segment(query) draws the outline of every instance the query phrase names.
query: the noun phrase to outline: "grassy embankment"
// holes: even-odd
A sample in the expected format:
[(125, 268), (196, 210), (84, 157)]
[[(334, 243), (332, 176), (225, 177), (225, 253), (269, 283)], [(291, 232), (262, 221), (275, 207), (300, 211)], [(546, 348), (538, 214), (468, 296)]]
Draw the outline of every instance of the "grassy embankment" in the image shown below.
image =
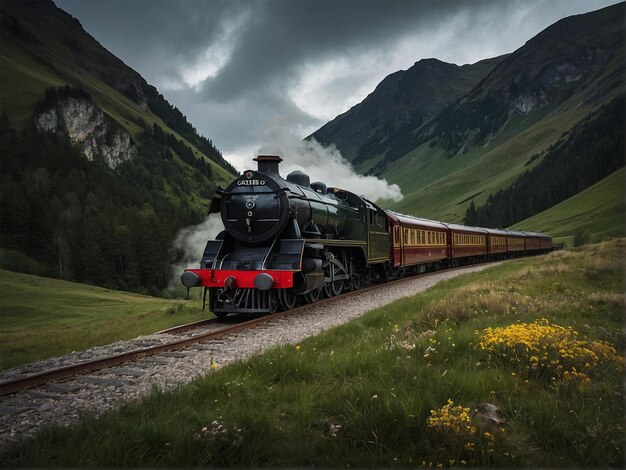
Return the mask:
[[(625, 340), (621, 332), (624, 307), (624, 239), (506, 263), (480, 273), (462, 276), (438, 285), (423, 294), (371, 312), (357, 320), (294, 346), (280, 347), (246, 362), (233, 364), (170, 393), (156, 392), (139, 404), (130, 404), (97, 420), (88, 419), (73, 429), (47, 429), (38, 439), (1, 458), (8, 465), (81, 467), (232, 466), (406, 467), (464, 465), (534, 467), (620, 466), (624, 464), (622, 361)], [(496, 404), (507, 423), (495, 425), (482, 420), (471, 411), (482, 403)]]
[(137, 336), (200, 319), (201, 315), (198, 301), (167, 300), (52, 279), (0, 270), (0, 290), (2, 297), (0, 304), (0, 370), (41, 359)]

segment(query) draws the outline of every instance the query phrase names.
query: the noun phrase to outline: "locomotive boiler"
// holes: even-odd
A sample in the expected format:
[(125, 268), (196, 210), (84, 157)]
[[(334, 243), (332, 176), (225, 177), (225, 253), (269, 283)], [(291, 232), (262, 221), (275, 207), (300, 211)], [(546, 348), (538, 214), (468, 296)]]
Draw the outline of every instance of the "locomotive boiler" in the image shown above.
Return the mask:
[(263, 155), (254, 159), (258, 164), (258, 170), (247, 170), (224, 189), (218, 189), (210, 205), (209, 213), (220, 213), (225, 229), (216, 239), (207, 242), (200, 264), (200, 269), (189, 269), (182, 274), (182, 282), (187, 288), (202, 286), (209, 297), (210, 309), (220, 317), (232, 312), (245, 313), (266, 313), (275, 311), (279, 307), (285, 309), (292, 308), (300, 299), (312, 303), (322, 295), (330, 296), (339, 294), (344, 290), (358, 287), (369, 266), (388, 259), (389, 249), (387, 235), (376, 242), (376, 231), (368, 230), (368, 212), (378, 213), (379, 222), (386, 220), (383, 211), (361, 197), (339, 188), (328, 188), (321, 182), (311, 183), (307, 175), (299, 171), (292, 172), (284, 180), (279, 173), (280, 157)]

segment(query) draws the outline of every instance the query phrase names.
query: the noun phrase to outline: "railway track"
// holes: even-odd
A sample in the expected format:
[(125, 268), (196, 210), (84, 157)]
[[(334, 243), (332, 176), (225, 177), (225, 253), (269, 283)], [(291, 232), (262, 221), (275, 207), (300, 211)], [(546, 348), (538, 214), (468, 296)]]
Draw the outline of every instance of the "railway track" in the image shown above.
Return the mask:
[(56, 381), (108, 368), (149, 356), (171, 351), (180, 350), (197, 343), (212, 341), (241, 330), (252, 328), (261, 324), (275, 321), (286, 316), (291, 316), (303, 314), (308, 310), (349, 297), (363, 295), (376, 290), (382, 290), (398, 284), (408, 282), (416, 278), (423, 278), (443, 272), (452, 272), (467, 267), (457, 267), (444, 270), (420, 274), (380, 284), (376, 284), (354, 291), (347, 292), (340, 295), (320, 300), (314, 303), (302, 305), (286, 311), (254, 318), (246, 321), (239, 321), (233, 324), (230, 317), (223, 320), (215, 318), (207, 319), (167, 329), (156, 333), (160, 335), (174, 335), (192, 331), (201, 327), (220, 325), (227, 325), (217, 330), (188, 335), (184, 337), (154, 345), (142, 347), (120, 353), (88, 360), (18, 377), (0, 382), (0, 396), (12, 394), (30, 388), (36, 387)]

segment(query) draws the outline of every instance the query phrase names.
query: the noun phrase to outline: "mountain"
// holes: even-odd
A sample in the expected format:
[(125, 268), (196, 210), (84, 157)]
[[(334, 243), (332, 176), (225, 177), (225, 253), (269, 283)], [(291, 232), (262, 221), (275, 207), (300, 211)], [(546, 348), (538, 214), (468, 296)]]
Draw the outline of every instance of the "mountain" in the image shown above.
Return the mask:
[(417, 62), (409, 69), (396, 72), (385, 78), (365, 100), (325, 125), (307, 138), (313, 138), (324, 145), (335, 144), (345, 158), (352, 162), (357, 168), (367, 170), (369, 164), (377, 162), (388, 151), (397, 152), (398, 143), (404, 141), (406, 136), (426, 122), (436, 116), (445, 108), (464, 96), (500, 62), (507, 56), (503, 56), (481, 61), (475, 64), (459, 66), (434, 59), (424, 59)]
[(202, 221), (215, 186), (230, 180), (236, 173), (209, 139), (198, 134), (182, 113), (136, 72), (108, 51), (83, 29), (80, 23), (49, 0), (0, 2), (0, 248), (24, 266), (37, 265), (39, 273), (114, 288), (158, 293), (168, 284), (172, 264), (178, 255), (172, 251), (172, 241), (180, 228)]
[[(625, 33), (626, 13), (625, 4), (621, 3), (597, 11), (565, 18), (547, 28), (511, 54), (501, 59), (475, 86), (459, 99), (454, 98), (433, 117), (414, 127), (409, 126), (374, 143), (366, 163), (354, 158), (356, 166), (400, 185), (405, 197), (400, 203), (384, 202), (399, 211), (451, 222), (461, 222), (474, 212), (492, 214), (479, 223), (494, 226), (511, 224), (569, 198), (624, 166)], [(319, 130), (325, 144), (335, 143), (341, 148), (343, 134), (353, 128), (351, 123), (341, 126), (342, 117), (363, 106), (365, 101)], [(401, 98), (385, 102), (386, 112), (404, 108)], [(360, 133), (377, 132), (378, 126), (364, 124)], [(380, 85), (366, 101), (379, 93)]]
[[(484, 144), (500, 132), (512, 116), (527, 116), (543, 109), (560, 105), (575, 97), (577, 106), (591, 106), (600, 103), (624, 82), (624, 2), (589, 14), (569, 17), (559, 21), (537, 35), (503, 61), (476, 87), (458, 103), (450, 107), (430, 125), (421, 130), (417, 138), (435, 138), (450, 153), (457, 153), (470, 146)], [(478, 113), (482, 118), (478, 124), (475, 117)]]
[(104, 48), (84, 30), (78, 20), (56, 7), (51, 0), (23, 0), (0, 3), (0, 30), (2, 47), (3, 73), (0, 77), (1, 90), (0, 103), (2, 111), (11, 116), (19, 127), (31, 120), (32, 109), (43, 97), (46, 88), (63, 86), (69, 84), (79, 87), (89, 92), (100, 107), (120, 125), (134, 135), (147, 124), (157, 124), (182, 138), (216, 165), (211, 164), (212, 168), (224, 167), (229, 173), (234, 171), (209, 140), (200, 136), (180, 111), (165, 100), (155, 87), (150, 85), (136, 72)]

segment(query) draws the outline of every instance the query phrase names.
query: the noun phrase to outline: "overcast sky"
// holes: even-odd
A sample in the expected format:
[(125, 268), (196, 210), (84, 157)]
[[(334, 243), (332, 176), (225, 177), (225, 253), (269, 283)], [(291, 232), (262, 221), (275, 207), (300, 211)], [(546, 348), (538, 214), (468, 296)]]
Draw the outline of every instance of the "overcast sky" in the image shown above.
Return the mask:
[(210, 139), (239, 170), (252, 166), (250, 160), (259, 150), (272, 148), (272, 139), (285, 138), (298, 141), (364, 99), (384, 77), (400, 69), (406, 69), (422, 58), (435, 58), (460, 65), (514, 51), (539, 32), (561, 18), (598, 9), (617, 2), (613, 0), (465, 0), (396, 0), (257, 0), (54, 0), (57, 5), (78, 19), (86, 30), (105, 47), (142, 75), (184, 113), (201, 134)]

